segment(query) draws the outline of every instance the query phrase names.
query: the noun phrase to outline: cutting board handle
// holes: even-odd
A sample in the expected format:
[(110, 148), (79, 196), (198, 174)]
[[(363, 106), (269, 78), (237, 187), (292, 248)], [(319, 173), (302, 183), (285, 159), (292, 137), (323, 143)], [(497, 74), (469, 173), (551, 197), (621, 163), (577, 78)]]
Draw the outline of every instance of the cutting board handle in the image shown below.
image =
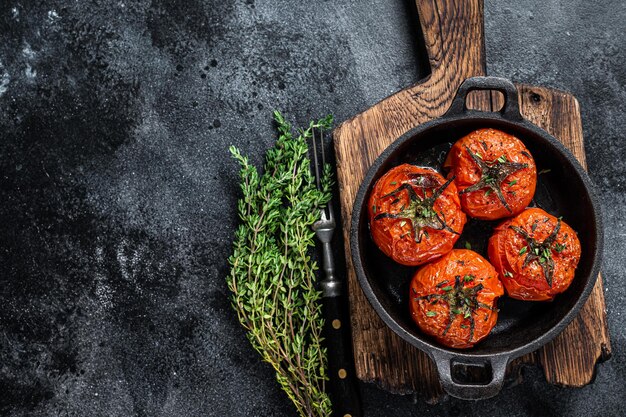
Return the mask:
[(415, 0), (432, 72), (432, 77), (437, 79), (448, 78), (456, 84), (453, 89), (457, 88), (459, 83), (457, 75), (462, 73), (464, 78), (486, 74), (483, 11), (483, 0)]

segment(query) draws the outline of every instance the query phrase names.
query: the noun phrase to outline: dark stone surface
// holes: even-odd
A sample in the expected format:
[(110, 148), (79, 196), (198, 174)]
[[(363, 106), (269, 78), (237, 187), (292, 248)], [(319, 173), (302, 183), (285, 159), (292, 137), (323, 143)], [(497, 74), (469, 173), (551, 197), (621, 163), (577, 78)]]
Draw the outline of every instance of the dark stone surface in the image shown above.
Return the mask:
[[(269, 110), (279, 108), (298, 124), (332, 111), (340, 122), (419, 79), (415, 22), (407, 2), (379, 0), (369, 2), (333, 1), (187, 0), (119, 1), (7, 0), (0, 2), (0, 214), (0, 415), (15, 416), (294, 416), (291, 405), (277, 387), (270, 370), (251, 349), (229, 307), (224, 279), (236, 217), (237, 167), (228, 157), (227, 146), (235, 143), (257, 163), (275, 138)], [(580, 98), (590, 173), (601, 189), (607, 232), (604, 274), (614, 357), (599, 367), (595, 383), (582, 389), (563, 389), (547, 385), (539, 370), (527, 369), (525, 382), (488, 401), (473, 404), (448, 399), (438, 406), (425, 405), (420, 397), (394, 396), (363, 383), (367, 416), (487, 415), (619, 416), (626, 393), (626, 332), (622, 324), (626, 292), (623, 280), (626, 246), (626, 152), (622, 125), (626, 111), (625, 4), (618, 0), (604, 2), (539, 0), (486, 2), (488, 72), (518, 81), (567, 89)]]

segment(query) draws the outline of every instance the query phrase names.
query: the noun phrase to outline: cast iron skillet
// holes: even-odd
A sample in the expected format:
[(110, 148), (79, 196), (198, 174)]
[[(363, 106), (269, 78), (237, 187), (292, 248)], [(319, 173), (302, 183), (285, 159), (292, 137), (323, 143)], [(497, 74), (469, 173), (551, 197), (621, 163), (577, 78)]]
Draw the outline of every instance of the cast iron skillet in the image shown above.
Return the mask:
[[(450, 108), (442, 117), (424, 124), (410, 131), (390, 145), (373, 163), (360, 186), (353, 209), (350, 243), (354, 266), (362, 289), (377, 313), (390, 328), (409, 343), (427, 353), (436, 365), (443, 388), (452, 396), (464, 399), (484, 399), (494, 396), (501, 390), (509, 361), (544, 345), (561, 332), (577, 314), (592, 290), (598, 274), (602, 251), (603, 235), (600, 210), (594, 187), (583, 168), (563, 145), (548, 133), (527, 121), (520, 114), (517, 89), (506, 79), (491, 77), (474, 77), (466, 80), (459, 88)], [(370, 238), (366, 206), (372, 186), (389, 169), (403, 163), (432, 167), (440, 171), (447, 153), (454, 142), (473, 130), (486, 127), (493, 127), (515, 135), (527, 146), (537, 163), (538, 171), (549, 169), (549, 173), (540, 174), (533, 204), (556, 216), (561, 216), (578, 234), (582, 248), (582, 255), (572, 285), (552, 302), (523, 302), (504, 297), (499, 300), (500, 313), (497, 325), (489, 336), (472, 349), (462, 350), (447, 348), (421, 333), (410, 317), (408, 303), (410, 280), (417, 268), (399, 265), (383, 254)], [(496, 222), (484, 222), (469, 220), (456, 246), (461, 248), (469, 241), (473, 249), (486, 256), (486, 244)], [(500, 112), (483, 112), (466, 109), (466, 95), (473, 90), (496, 90), (504, 94), (505, 104)], [(457, 379), (453, 370), (457, 364), (483, 367), (490, 378), (486, 383), (463, 383)]]

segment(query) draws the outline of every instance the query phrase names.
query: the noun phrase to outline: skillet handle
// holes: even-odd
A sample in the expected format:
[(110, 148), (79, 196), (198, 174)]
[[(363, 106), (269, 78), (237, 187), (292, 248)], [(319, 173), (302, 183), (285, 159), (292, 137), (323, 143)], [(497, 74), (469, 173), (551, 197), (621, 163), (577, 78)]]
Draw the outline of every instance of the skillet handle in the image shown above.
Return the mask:
[[(489, 358), (473, 360), (458, 360), (454, 354), (450, 354), (439, 352), (433, 352), (433, 358), (438, 371), (443, 389), (450, 395), (457, 398), (465, 400), (481, 400), (490, 398), (496, 396), (501, 390), (504, 383), (507, 365), (509, 360), (508, 356), (494, 356)], [(472, 383), (466, 384), (454, 381), (452, 374), (453, 363), (457, 363), (463, 365), (487, 366), (491, 368), (491, 380), (485, 384)]]
[(507, 79), (496, 77), (472, 77), (466, 79), (459, 87), (450, 107), (444, 116), (455, 116), (465, 114), (468, 110), (466, 103), (467, 94), (472, 91), (477, 90), (493, 90), (501, 92), (504, 96), (504, 105), (499, 113), (507, 120), (518, 121), (523, 119), (519, 108), (518, 93), (517, 89), (513, 83)]

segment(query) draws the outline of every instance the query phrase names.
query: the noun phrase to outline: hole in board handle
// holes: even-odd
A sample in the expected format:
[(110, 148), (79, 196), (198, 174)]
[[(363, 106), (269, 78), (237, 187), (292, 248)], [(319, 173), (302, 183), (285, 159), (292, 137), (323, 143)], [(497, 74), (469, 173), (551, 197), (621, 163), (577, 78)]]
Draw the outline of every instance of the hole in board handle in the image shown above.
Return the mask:
[(471, 110), (475, 110), (491, 112), (497, 112), (501, 111), (504, 105), (504, 96), (501, 92), (493, 90), (486, 91), (484, 90), (473, 90), (468, 93), (466, 99), (466, 107)]

